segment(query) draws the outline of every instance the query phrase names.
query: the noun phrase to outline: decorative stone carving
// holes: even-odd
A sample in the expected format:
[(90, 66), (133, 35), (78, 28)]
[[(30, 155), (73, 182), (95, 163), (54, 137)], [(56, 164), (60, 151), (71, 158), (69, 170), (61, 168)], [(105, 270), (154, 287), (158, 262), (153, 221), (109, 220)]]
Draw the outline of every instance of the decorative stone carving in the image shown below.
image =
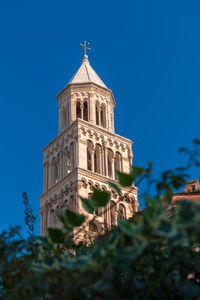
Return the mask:
[[(138, 207), (137, 194), (137, 188), (133, 187), (131, 193), (127, 188), (122, 188), (122, 194), (120, 197), (115, 190), (110, 188), (107, 182), (110, 181), (117, 183), (116, 179), (116, 170), (120, 167), (123, 172), (129, 173), (132, 160), (132, 142), (125, 138), (114, 133), (114, 110), (115, 103), (112, 92), (102, 83), (101, 79), (96, 77), (95, 73), (90, 77), (85, 73), (85, 69), (92, 70), (88, 60), (86, 57), (80, 68), (83, 77), (86, 81), (82, 83), (78, 71), (75, 76), (78, 82), (71, 81), (57, 96), (59, 104), (59, 134), (50, 144), (43, 149), (44, 157), (43, 161), (44, 171), (44, 193), (40, 196), (41, 206), (40, 212), (41, 216), (41, 234), (47, 234), (47, 226), (58, 226), (58, 220), (55, 216), (56, 210), (60, 212), (67, 208), (74, 210), (80, 213), (85, 213), (86, 219), (91, 221), (95, 217), (95, 222), (89, 227), (89, 221), (84, 225), (90, 234), (95, 234), (90, 232), (89, 228), (100, 232), (104, 230), (104, 221), (107, 225), (107, 228), (111, 228), (112, 218), (115, 225), (117, 225), (117, 219), (119, 215), (119, 208), (123, 206), (125, 218), (131, 217)], [(112, 208), (111, 202), (96, 215), (92, 215), (88, 218), (88, 213), (84, 211), (78, 195), (88, 198), (92, 196), (93, 187), (106, 191), (111, 191), (111, 197), (114, 208)], [(80, 101), (81, 117), (77, 119), (77, 105)], [(85, 107), (85, 115), (89, 120), (84, 119), (84, 103), (87, 103), (87, 111)], [(91, 170), (87, 167), (91, 165)]]

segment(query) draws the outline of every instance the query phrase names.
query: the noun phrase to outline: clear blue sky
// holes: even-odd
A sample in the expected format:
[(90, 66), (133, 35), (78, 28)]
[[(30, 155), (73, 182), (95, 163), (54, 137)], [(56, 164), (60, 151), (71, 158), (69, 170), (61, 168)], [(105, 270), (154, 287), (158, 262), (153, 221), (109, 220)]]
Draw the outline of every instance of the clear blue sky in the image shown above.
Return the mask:
[[(90, 63), (108, 87), (112, 89), (117, 104), (115, 111), (115, 127), (117, 133), (133, 140), (134, 164), (143, 165), (149, 160), (153, 161), (155, 176), (163, 170), (168, 169), (183, 162), (183, 158), (176, 150), (182, 146), (190, 146), (193, 138), (199, 137), (200, 91), (200, 2), (191, 0), (139, 0), (121, 1), (115, 0), (87, 1), (17, 0), (0, 0), (0, 98), (1, 102), (0, 117), (0, 135), (1, 139), (0, 156), (0, 187), (1, 191), (0, 216), (0, 230), (7, 229), (9, 225), (21, 224), (25, 233), (23, 209), (21, 191), (25, 189), (30, 197), (33, 209), (38, 213), (39, 209), (39, 196), (42, 192), (42, 148), (56, 136), (58, 131), (58, 106), (56, 95), (66, 84), (81, 63), (82, 57), (79, 44), (85, 40), (91, 43), (92, 50), (89, 54)], [(200, 177), (197, 170), (191, 176)]]

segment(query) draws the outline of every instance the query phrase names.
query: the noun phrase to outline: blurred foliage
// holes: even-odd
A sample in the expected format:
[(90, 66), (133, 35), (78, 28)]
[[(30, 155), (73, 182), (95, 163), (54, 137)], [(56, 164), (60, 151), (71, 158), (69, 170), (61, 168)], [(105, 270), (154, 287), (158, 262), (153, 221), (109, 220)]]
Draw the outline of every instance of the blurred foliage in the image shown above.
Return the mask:
[[(69, 210), (59, 216), (62, 228), (48, 228), (48, 237), (38, 237), (34, 240), (25, 240), (21, 238), (19, 228), (11, 228), (9, 232), (3, 231), (0, 236), (0, 299), (12, 300), (31, 299), (37, 300), (50, 299), (185, 299), (200, 299), (200, 204), (190, 201), (183, 201), (179, 204), (175, 215), (169, 219), (166, 214), (166, 204), (163, 199), (170, 199), (172, 192), (184, 184), (187, 174), (188, 166), (171, 171), (163, 172), (159, 180), (151, 180), (152, 164), (148, 163), (148, 168), (133, 167), (130, 174), (119, 173), (119, 185), (132, 188), (132, 184), (146, 180), (157, 187), (157, 191), (153, 197), (148, 194), (144, 195), (147, 205), (142, 215), (136, 214), (131, 220), (119, 221), (118, 227), (98, 237), (88, 246), (74, 244), (73, 233), (75, 228), (80, 230), (85, 221), (85, 217)], [(94, 189), (91, 199), (80, 198), (86, 210), (93, 212), (99, 207), (106, 206), (110, 198), (110, 193)], [(200, 142), (195, 142), (195, 160), (187, 149), (181, 150), (193, 160), (189, 167), (197, 163), (197, 149)], [(120, 194), (120, 186), (110, 182), (108, 184)]]

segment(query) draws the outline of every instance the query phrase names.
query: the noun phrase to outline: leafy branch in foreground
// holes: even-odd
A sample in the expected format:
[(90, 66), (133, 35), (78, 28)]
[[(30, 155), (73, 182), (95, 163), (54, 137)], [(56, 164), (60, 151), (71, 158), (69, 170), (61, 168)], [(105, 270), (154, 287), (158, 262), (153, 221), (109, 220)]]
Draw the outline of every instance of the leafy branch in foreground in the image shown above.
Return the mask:
[[(199, 299), (200, 287), (200, 204), (189, 201), (184, 201), (179, 204), (176, 214), (171, 218), (167, 218), (163, 201), (168, 191), (168, 197), (174, 189), (179, 188), (184, 182), (187, 177), (187, 172), (191, 166), (198, 162), (198, 143), (195, 143), (195, 153), (187, 152), (192, 160), (186, 167), (163, 172), (159, 180), (152, 180), (152, 167), (150, 162), (147, 168), (133, 167), (130, 174), (119, 173), (119, 184), (130, 188), (130, 192), (134, 181), (136, 185), (146, 179), (150, 186), (155, 185), (154, 196), (146, 193), (145, 197), (147, 206), (142, 215), (136, 214), (133, 219), (119, 222), (119, 226), (94, 240), (87, 248), (80, 244), (74, 246), (72, 234), (76, 228), (80, 233), (85, 221), (84, 216), (68, 210), (60, 216), (61, 228), (49, 228), (49, 235), (45, 237), (38, 237), (37, 241), (39, 246), (35, 249), (30, 242), (21, 239), (17, 228), (0, 234), (0, 298), (4, 300), (39, 299), (109, 299), (113, 300), (124, 299)], [(84, 207), (88, 212), (93, 213), (97, 207), (106, 207), (110, 199), (110, 193), (94, 189), (93, 194), (90, 199), (81, 198)], [(112, 182), (107, 183), (120, 195), (121, 191), (120, 186)], [(72, 250), (76, 248), (76, 256)]]
[(27, 225), (28, 229), (28, 233), (30, 241), (34, 242), (35, 240), (36, 230), (35, 226), (37, 217), (34, 213), (32, 209), (26, 192), (23, 191), (22, 194), (23, 201), (24, 205), (25, 223)]

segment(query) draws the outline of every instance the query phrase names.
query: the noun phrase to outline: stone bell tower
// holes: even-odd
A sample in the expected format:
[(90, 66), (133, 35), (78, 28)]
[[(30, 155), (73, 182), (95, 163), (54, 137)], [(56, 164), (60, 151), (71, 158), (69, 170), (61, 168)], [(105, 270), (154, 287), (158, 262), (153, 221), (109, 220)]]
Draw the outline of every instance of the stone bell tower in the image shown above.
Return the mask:
[[(93, 69), (89, 62), (88, 57), (85, 52), (81, 66), (62, 91), (56, 96), (59, 104), (59, 131), (58, 136), (43, 149), (44, 158), (43, 163), (44, 171), (43, 192), (40, 198), (41, 235), (47, 235), (47, 227), (60, 227), (59, 222), (57, 218), (57, 214), (62, 212), (67, 208), (86, 215), (86, 219), (85, 232), (94, 235), (113, 225), (117, 225), (118, 219), (128, 219), (138, 210), (137, 189), (134, 185), (131, 190), (127, 188), (122, 188), (122, 192), (120, 196), (106, 183), (110, 181), (117, 184), (117, 170), (129, 174), (132, 163), (132, 141), (116, 134), (114, 130), (114, 113), (115, 101), (111, 90), (106, 86)], [(106, 208), (100, 208), (94, 214), (90, 214), (83, 209), (79, 195), (86, 198), (90, 197), (93, 187), (111, 192), (111, 200)], [(82, 238), (86, 237), (83, 231)]]

